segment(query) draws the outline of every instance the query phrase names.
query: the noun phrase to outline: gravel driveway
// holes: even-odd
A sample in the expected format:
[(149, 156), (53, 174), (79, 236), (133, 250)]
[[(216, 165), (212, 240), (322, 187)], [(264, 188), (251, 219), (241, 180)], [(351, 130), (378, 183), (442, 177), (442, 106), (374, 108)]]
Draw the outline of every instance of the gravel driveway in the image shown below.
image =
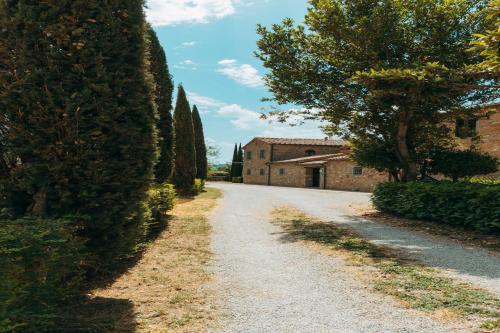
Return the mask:
[(214, 229), (212, 244), (216, 259), (212, 267), (217, 278), (217, 288), (223, 292), (221, 306), (227, 315), (219, 332), (315, 332), (343, 333), (374, 332), (467, 332), (467, 329), (446, 325), (414, 311), (403, 308), (391, 298), (373, 294), (349, 274), (345, 264), (341, 259), (314, 253), (296, 244), (281, 241), (279, 228), (269, 223), (268, 214), (273, 207), (288, 204), (320, 216), (324, 214), (330, 219), (344, 218), (343, 222), (358, 225), (362, 230), (365, 222), (351, 221), (340, 211), (329, 206), (333, 200), (362, 203), (369, 199), (366, 194), (230, 184), (209, 184), (224, 191), (224, 196), (212, 219)]

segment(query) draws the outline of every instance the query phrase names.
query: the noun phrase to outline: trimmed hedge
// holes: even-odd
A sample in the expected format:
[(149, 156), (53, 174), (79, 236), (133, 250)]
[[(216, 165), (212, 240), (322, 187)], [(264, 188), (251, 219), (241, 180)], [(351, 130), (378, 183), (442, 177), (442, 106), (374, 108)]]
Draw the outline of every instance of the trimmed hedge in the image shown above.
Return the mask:
[(74, 226), (78, 224), (75, 218), (51, 219), (22, 218), (14, 220), (0, 220), (0, 332), (22, 331), (27, 332), (42, 332), (57, 328), (56, 322), (61, 310), (61, 303), (80, 292), (83, 288), (84, 263), (87, 258), (83, 240), (74, 236), (77, 232)]
[(231, 183), (243, 183), (243, 178), (241, 177), (233, 177), (231, 181), (233, 182)]
[(411, 218), (423, 219), (495, 233), (500, 231), (500, 186), (495, 186), (464, 182), (454, 183), (446, 181), (434, 183), (415, 182), (409, 183), (382, 183), (377, 185), (373, 193), (372, 200), (376, 208), (382, 211), (388, 212)]

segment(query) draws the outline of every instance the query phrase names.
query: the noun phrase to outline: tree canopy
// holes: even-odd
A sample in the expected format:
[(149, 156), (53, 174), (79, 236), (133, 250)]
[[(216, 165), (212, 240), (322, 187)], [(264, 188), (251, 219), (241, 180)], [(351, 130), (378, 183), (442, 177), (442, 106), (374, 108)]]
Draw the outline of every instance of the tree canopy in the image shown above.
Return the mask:
[(155, 172), (155, 177), (159, 183), (167, 181), (172, 174), (174, 153), (173, 151), (174, 141), (173, 121), (172, 116), (172, 98), (174, 87), (173, 82), (168, 67), (166, 56), (154, 30), (149, 25), (148, 29), (150, 61), (150, 68), (154, 81), (154, 95), (157, 108), (157, 124), (159, 148), (159, 157)]
[(192, 113), (193, 123), (195, 137), (196, 159), (196, 167), (197, 173), (196, 178), (207, 180), (208, 171), (207, 148), (205, 142), (203, 127), (202, 121), (197, 107), (194, 104)]
[(459, 115), (478, 114), (479, 106), (498, 97), (493, 75), (489, 72), (483, 75), (471, 74), (465, 68), (482, 60), (477, 53), (468, 51), (472, 34), (485, 28), (484, 16), (481, 12), (487, 1), (443, 0), (407, 1), (403, 0), (311, 0), (304, 25), (297, 25), (290, 19), (285, 19), (282, 24), (273, 25), (271, 29), (259, 26), (258, 57), (270, 71), (264, 78), (273, 95), (273, 100), (280, 104), (294, 103), (306, 107), (302, 110), (273, 112), (282, 121), (293, 115), (300, 115), (308, 119), (320, 119), (327, 122), (326, 131), (350, 139), (357, 138), (383, 142), (383, 146), (394, 153), (401, 167), (403, 180), (415, 180), (418, 172), (417, 154), (421, 144), (427, 144), (425, 137), (433, 136), (448, 143), (452, 133), (446, 124)]
[(183, 86), (179, 84), (176, 105), (174, 112), (174, 127), (176, 140), (175, 145), (175, 164), (173, 177), (173, 181), (180, 194), (184, 195), (188, 195), (192, 194), (194, 184), (196, 176), (196, 160), (195, 137), (191, 109), (184, 90)]

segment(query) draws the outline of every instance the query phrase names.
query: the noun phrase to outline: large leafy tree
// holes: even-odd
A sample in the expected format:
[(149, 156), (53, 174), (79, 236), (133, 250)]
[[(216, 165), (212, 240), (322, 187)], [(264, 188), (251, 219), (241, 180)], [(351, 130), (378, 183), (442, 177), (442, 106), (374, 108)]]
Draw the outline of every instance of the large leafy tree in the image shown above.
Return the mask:
[(203, 127), (202, 121), (197, 107), (194, 104), (192, 113), (193, 123), (195, 137), (196, 159), (196, 165), (197, 173), (196, 178), (203, 179), (207, 179), (208, 170), (207, 149), (205, 142)]
[(0, 2), (0, 111), (0, 124), (3, 155), (7, 154), (15, 163), (10, 164), (8, 174), (1, 177), (12, 206), (11, 215), (27, 214), (51, 216), (76, 215), (84, 228), (84, 233), (89, 239), (89, 248), (101, 254), (109, 255), (119, 249), (135, 231), (140, 223), (133, 218), (140, 207), (151, 179), (155, 155), (154, 126), (154, 103), (147, 77), (149, 69), (146, 61), (145, 24), (142, 0), (96, 2), (74, 0), (42, 1), (13, 0)]
[(173, 181), (178, 191), (181, 195), (188, 195), (192, 194), (194, 183), (196, 176), (196, 160), (195, 137), (191, 109), (183, 86), (179, 84), (176, 106), (174, 112), (174, 126), (176, 138), (175, 151), (175, 164), (173, 176)]
[(476, 13), (485, 6), (485, 1), (440, 0), (407, 1), (403, 0), (311, 0), (304, 24), (296, 26), (291, 19), (285, 19), (281, 25), (273, 25), (271, 30), (259, 25), (258, 56), (270, 71), (266, 78), (266, 82), (274, 96), (274, 100), (280, 104), (294, 103), (306, 106), (305, 110), (276, 113), (283, 120), (295, 113), (308, 119), (319, 118), (327, 122), (326, 130), (350, 138), (367, 138), (383, 141), (383, 146), (393, 152), (400, 164), (403, 180), (415, 180), (417, 175), (419, 145), (425, 141), (421, 137), (432, 135), (447, 142), (451, 135), (445, 124), (458, 115), (470, 115), (478, 111), (473, 106), (495, 98), (494, 84), (482, 77), (467, 74), (464, 68), (479, 61), (478, 55), (467, 51), (471, 34), (482, 29), (483, 17)]
[(471, 70), (476, 71), (484, 71), (493, 73), (500, 76), (500, 0), (491, 0), (487, 8), (482, 11), (486, 16), (486, 20), (488, 25), (484, 32), (475, 34), (476, 39), (472, 43), (471, 51), (475, 51), (480, 53), (480, 55), (484, 57), (484, 61), (476, 66), (472, 66)]
[(174, 154), (173, 150), (174, 144), (174, 137), (172, 113), (172, 98), (174, 87), (172, 79), (169, 70), (165, 53), (160, 43), (154, 30), (148, 26), (148, 32), (150, 47), (150, 64), (151, 72), (153, 76), (155, 85), (155, 99), (158, 109), (157, 122), (157, 126), (159, 137), (159, 143), (160, 149), (158, 162), (156, 166), (155, 174), (157, 181), (161, 183), (167, 181), (170, 177), (172, 173)]

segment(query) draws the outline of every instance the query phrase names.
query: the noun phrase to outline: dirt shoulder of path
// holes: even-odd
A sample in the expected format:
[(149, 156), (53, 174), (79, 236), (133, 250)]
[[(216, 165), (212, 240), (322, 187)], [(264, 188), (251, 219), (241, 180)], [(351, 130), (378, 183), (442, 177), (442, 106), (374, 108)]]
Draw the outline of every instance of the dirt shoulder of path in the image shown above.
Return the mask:
[(443, 237), (461, 244), (483, 248), (495, 254), (500, 255), (500, 236), (488, 234), (478, 231), (452, 226), (442, 224), (435, 222), (422, 220), (412, 219), (396, 216), (378, 211), (370, 204), (365, 205), (349, 205), (348, 209), (355, 215), (377, 223), (384, 224), (401, 228), (412, 231), (434, 236)]
[(272, 222), (284, 230), (286, 239), (290, 242), (298, 242), (317, 252), (336, 257), (341, 257), (351, 264), (351, 274), (371, 287), (374, 291), (392, 296), (406, 306), (426, 313), (432, 318), (447, 321), (462, 322), (464, 331), (473, 328), (474, 332), (500, 332), (500, 299), (484, 290), (476, 288), (471, 285), (456, 281), (443, 275), (437, 270), (428, 267), (406, 256), (404, 252), (372, 244), (354, 231), (331, 222), (327, 222), (308, 216), (301, 211), (290, 207), (279, 207), (272, 212)]
[[(207, 266), (212, 257), (210, 246), (210, 236), (211, 228), (208, 218), (209, 213), (216, 205), (221, 194), (220, 190), (210, 188), (194, 199), (179, 199), (175, 207), (170, 213), (169, 227), (145, 250), (140, 261), (132, 268), (120, 277), (109, 287), (93, 291), (90, 296), (91, 302), (95, 303), (93, 313), (86, 315), (86, 321), (96, 321), (96, 332), (167, 332), (171, 333), (188, 332), (202, 332), (217, 324), (216, 311), (211, 300), (213, 292), (209, 287), (212, 277)], [(125, 306), (128, 311), (123, 311)]]

